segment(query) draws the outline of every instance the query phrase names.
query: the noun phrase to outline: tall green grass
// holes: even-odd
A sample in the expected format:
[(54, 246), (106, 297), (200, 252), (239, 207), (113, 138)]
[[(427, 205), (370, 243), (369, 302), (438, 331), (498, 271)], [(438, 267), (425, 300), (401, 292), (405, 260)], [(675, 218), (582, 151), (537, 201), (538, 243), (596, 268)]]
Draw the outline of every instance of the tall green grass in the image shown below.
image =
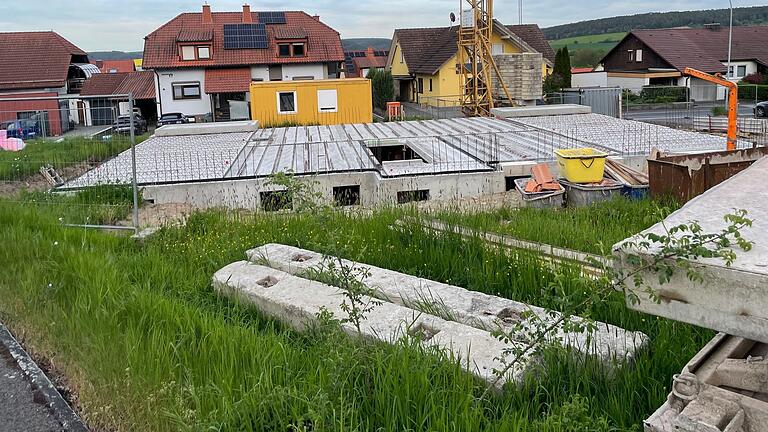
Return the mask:
[(439, 214), (439, 218), (453, 224), (466, 226), (485, 231), (509, 235), (513, 237), (596, 254), (609, 254), (613, 245), (626, 238), (648, 228), (679, 207), (673, 200), (654, 201), (649, 199), (634, 201), (623, 198), (616, 198), (610, 201), (583, 208), (569, 208), (556, 210), (529, 208), (503, 208), (492, 212), (479, 213), (452, 211)]
[[(0, 259), (4, 266), (0, 276), (0, 317), (24, 337), (27, 344), (50, 355), (76, 385), (86, 417), (92, 425), (123, 430), (326, 430), (359, 431), (380, 430), (523, 431), (640, 430), (640, 422), (665, 400), (670, 377), (713, 335), (710, 331), (630, 312), (619, 293), (594, 311), (594, 318), (649, 334), (652, 347), (615, 373), (608, 373), (598, 362), (574, 359), (559, 351), (548, 351), (540, 375), (487, 401), (477, 402), (483, 385), (436, 353), (405, 343), (394, 345), (362, 343), (330, 331), (296, 334), (248, 307), (217, 298), (209, 285), (212, 274), (224, 265), (244, 258), (244, 250), (272, 241), (333, 253), (372, 264), (557, 309), (563, 296), (589, 295), (590, 282), (578, 278), (575, 268), (554, 274), (527, 254), (508, 255), (480, 243), (418, 230), (397, 233), (389, 227), (409, 211), (385, 208), (372, 214), (280, 215), (235, 216), (218, 212), (195, 213), (184, 228), (167, 228), (143, 244), (104, 233), (61, 228), (54, 214), (9, 203), (0, 206)], [(557, 219), (560, 214), (552, 212), (541, 215)]]

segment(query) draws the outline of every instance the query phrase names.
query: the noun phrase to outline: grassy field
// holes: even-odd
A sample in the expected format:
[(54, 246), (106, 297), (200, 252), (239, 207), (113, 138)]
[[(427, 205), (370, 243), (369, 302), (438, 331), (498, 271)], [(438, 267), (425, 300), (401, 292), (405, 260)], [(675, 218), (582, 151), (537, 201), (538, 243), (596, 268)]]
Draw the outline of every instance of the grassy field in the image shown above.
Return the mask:
[(611, 202), (602, 203), (586, 208), (570, 208), (559, 211), (531, 208), (513, 209), (505, 208), (491, 212), (479, 213), (445, 212), (438, 217), (450, 223), (470, 227), (489, 232), (504, 234), (521, 239), (529, 240), (556, 246), (574, 249), (596, 254), (610, 254), (612, 246), (620, 241), (649, 227), (665, 217), (679, 206), (673, 201), (657, 202), (648, 200), (634, 201), (618, 198)]
[[(98, 163), (130, 148), (130, 141), (128, 136), (115, 135), (109, 140), (105, 141), (86, 139), (81, 137), (75, 138), (65, 138), (59, 142), (51, 139), (41, 139), (29, 141), (24, 149), (18, 152), (0, 151), (0, 180), (19, 180), (38, 172), (41, 166), (50, 164), (59, 169), (65, 168), (81, 163)], [(140, 144), (148, 135), (136, 136), (136, 142)]]
[(569, 51), (574, 51), (579, 49), (610, 50), (627, 34), (623, 32), (618, 33), (611, 33), (596, 35), (580, 36), (549, 41), (551, 46), (556, 50), (568, 45)]
[[(665, 400), (671, 378), (713, 334), (693, 327), (628, 311), (619, 293), (594, 309), (592, 317), (650, 335), (650, 349), (611, 374), (596, 362), (574, 359), (560, 351), (547, 351), (540, 374), (520, 388), (511, 388), (480, 402), (483, 385), (438, 354), (404, 342), (394, 345), (359, 342), (322, 327), (309, 334), (297, 334), (251, 308), (218, 298), (209, 286), (212, 274), (226, 264), (243, 259), (245, 250), (269, 242), (279, 242), (329, 253), (412, 274), (557, 309), (565, 297), (589, 296), (595, 287), (570, 267), (553, 272), (526, 254), (507, 255), (475, 241), (465, 242), (453, 236), (437, 236), (418, 230), (404, 233), (392, 231), (391, 224), (401, 216), (425, 217), (408, 209), (381, 209), (369, 214), (279, 214), (235, 215), (212, 211), (193, 215), (185, 227), (166, 228), (143, 244), (107, 233), (63, 228), (58, 221), (59, 212), (0, 200), (0, 259), (4, 263), (0, 278), (0, 318), (35, 351), (46, 355), (68, 378), (78, 394), (82, 412), (91, 426), (109, 430), (180, 431), (371, 431), (641, 431), (641, 421)], [(616, 223), (627, 223), (622, 232), (637, 231), (646, 225), (632, 218), (593, 218), (591, 233), (569, 245), (587, 250), (586, 243), (611, 242), (620, 235)], [(537, 215), (547, 227), (568, 222), (559, 211), (542, 211)], [(637, 207), (613, 202), (603, 210), (621, 212)], [(577, 217), (573, 227), (587, 227), (586, 218)]]

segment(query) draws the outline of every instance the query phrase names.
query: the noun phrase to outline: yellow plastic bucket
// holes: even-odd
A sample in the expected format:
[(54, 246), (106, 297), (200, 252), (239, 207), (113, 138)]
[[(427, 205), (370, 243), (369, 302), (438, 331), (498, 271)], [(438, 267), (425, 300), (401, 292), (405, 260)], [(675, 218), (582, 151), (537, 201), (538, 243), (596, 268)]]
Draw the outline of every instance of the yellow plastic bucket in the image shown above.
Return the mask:
[(569, 182), (576, 183), (598, 183), (602, 181), (604, 176), (605, 162), (607, 154), (596, 150), (592, 148), (580, 148), (578, 149), (564, 149), (554, 151), (557, 159), (560, 175), (564, 176)]

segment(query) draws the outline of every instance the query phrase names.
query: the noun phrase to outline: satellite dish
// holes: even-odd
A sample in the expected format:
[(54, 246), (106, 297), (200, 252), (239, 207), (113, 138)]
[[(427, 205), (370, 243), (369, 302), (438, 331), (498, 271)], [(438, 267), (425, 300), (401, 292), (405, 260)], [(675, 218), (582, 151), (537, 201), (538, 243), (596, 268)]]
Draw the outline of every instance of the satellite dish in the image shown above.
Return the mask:
[(456, 16), (452, 11), (450, 14), (450, 19), (451, 23), (455, 23), (456, 21)]

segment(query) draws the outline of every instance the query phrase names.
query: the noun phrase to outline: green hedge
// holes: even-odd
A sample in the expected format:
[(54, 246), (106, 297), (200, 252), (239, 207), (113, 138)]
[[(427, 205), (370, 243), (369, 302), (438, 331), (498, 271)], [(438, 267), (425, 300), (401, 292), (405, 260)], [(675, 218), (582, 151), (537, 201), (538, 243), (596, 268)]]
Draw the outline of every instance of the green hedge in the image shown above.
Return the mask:
[(640, 93), (640, 98), (643, 103), (662, 103), (687, 102), (687, 93), (688, 89), (685, 87), (657, 87), (649, 86), (643, 88)]
[(768, 100), (768, 85), (739, 84), (739, 99), (744, 100), (749, 100), (753, 101), (757, 99), (759, 101), (764, 101)]

